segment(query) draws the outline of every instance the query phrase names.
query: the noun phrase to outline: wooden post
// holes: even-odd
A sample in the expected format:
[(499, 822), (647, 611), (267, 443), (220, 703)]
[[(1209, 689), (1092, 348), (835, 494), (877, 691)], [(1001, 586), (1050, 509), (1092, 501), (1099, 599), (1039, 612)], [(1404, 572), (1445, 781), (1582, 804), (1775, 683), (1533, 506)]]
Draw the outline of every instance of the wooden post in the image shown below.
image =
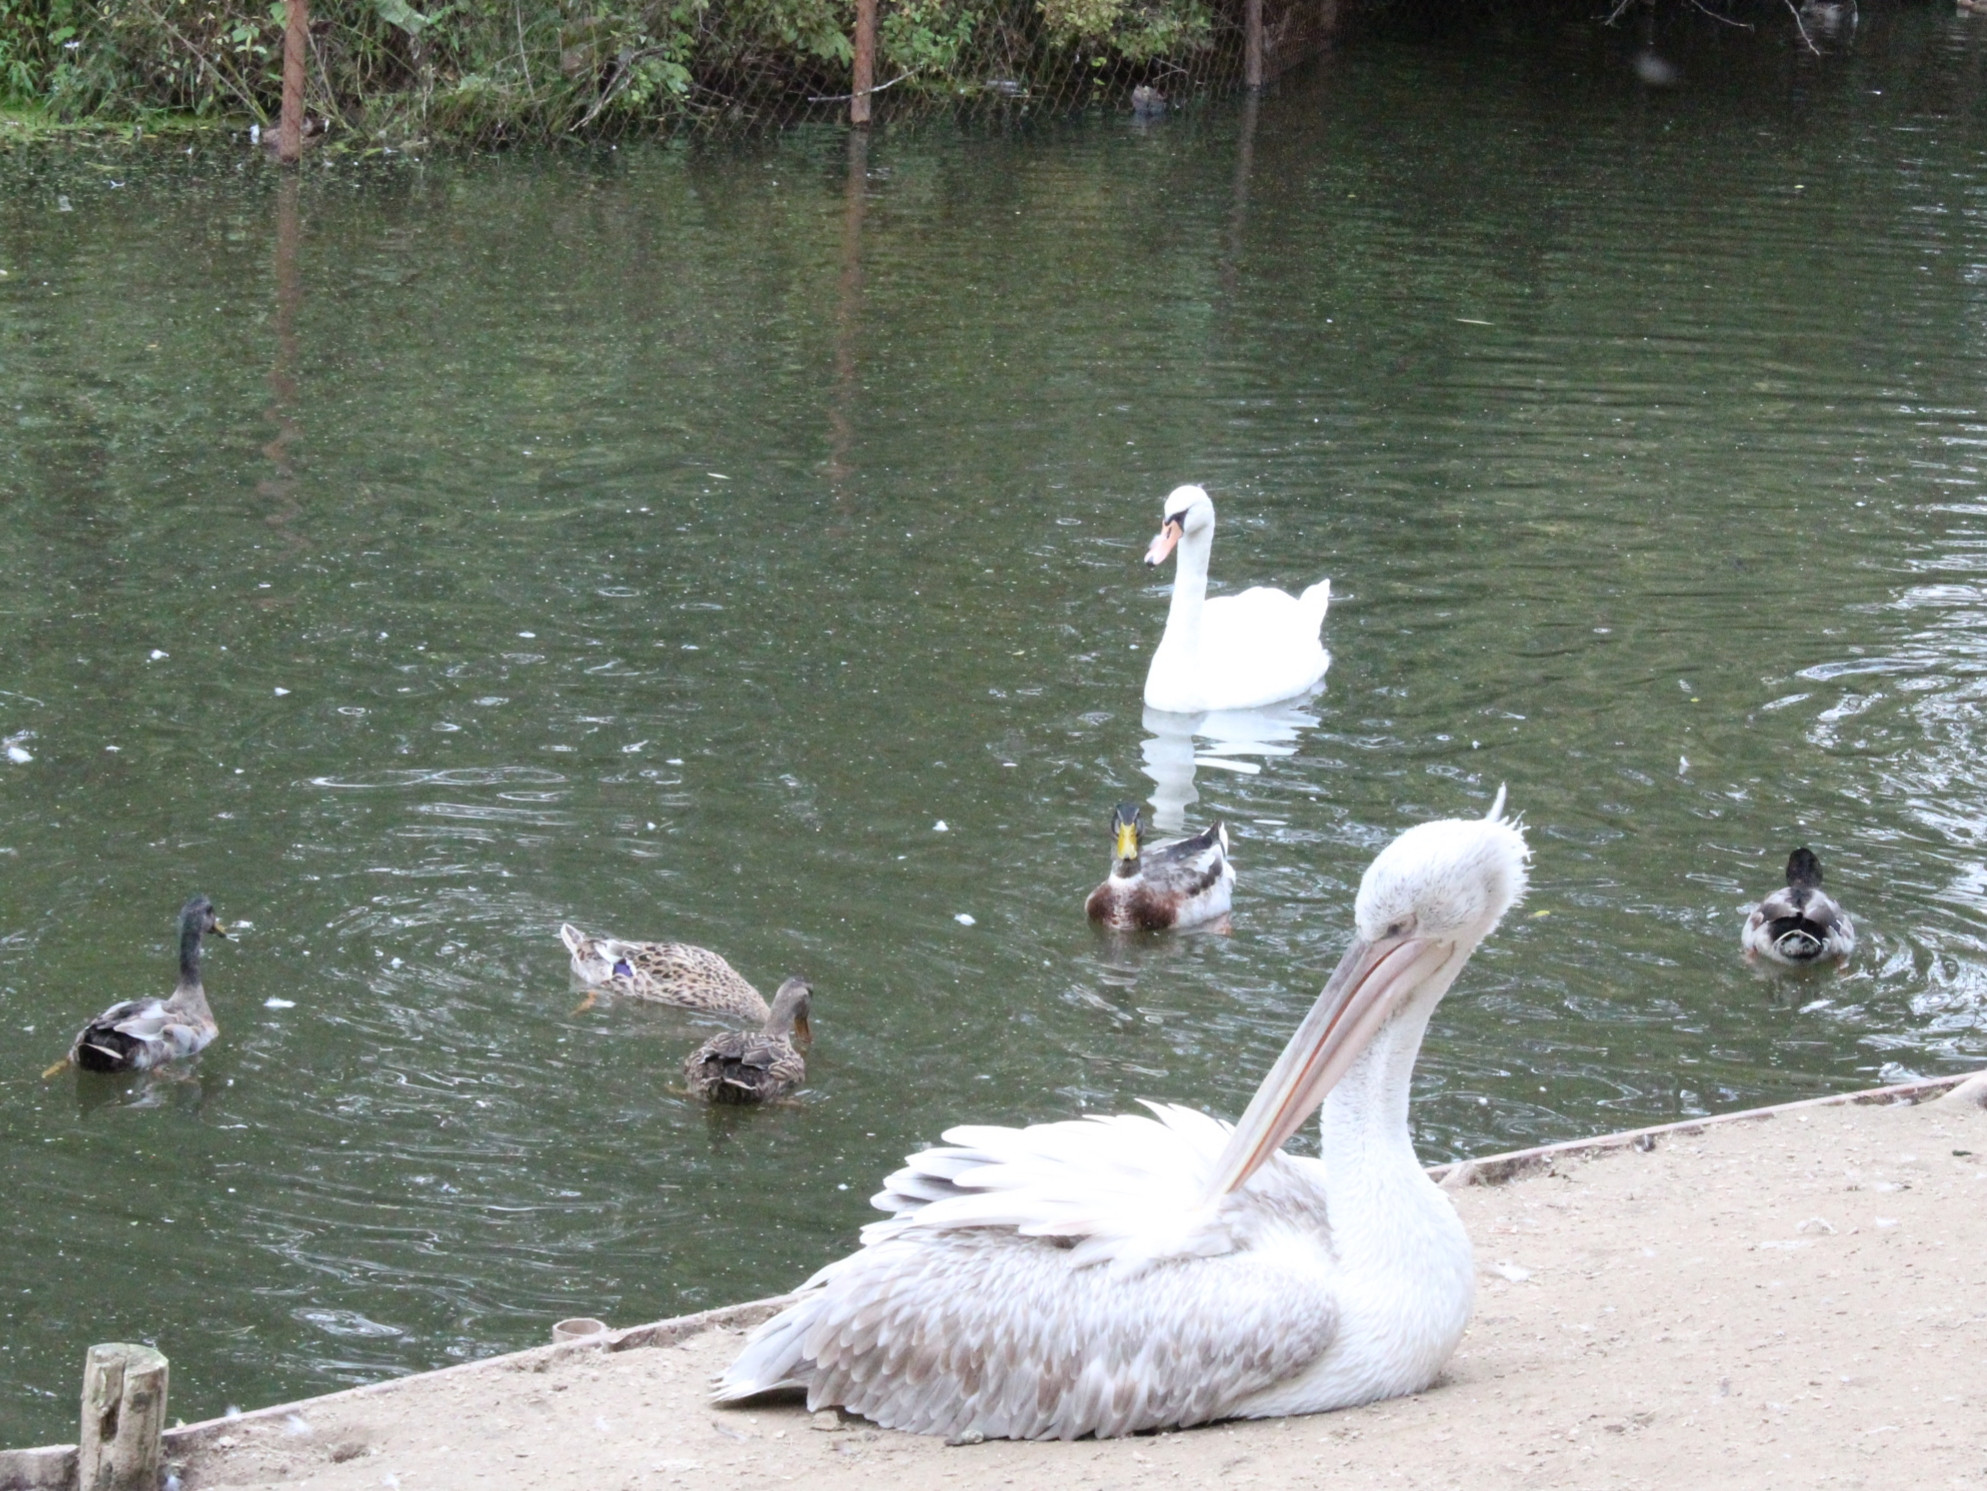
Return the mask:
[(297, 164), (301, 153), (305, 79), (305, 62), (308, 33), (308, 0), (286, 0), (287, 9), (284, 46), (282, 98), (278, 142), (278, 159), (285, 164)]
[(78, 1491), (155, 1491), (160, 1479), (169, 1364), (163, 1354), (142, 1345), (107, 1343), (88, 1348), (82, 1399), (78, 1464)]
[(850, 109), (849, 119), (852, 124), (868, 124), (871, 118), (871, 96), (875, 81), (874, 76), (877, 18), (877, 0), (856, 0), (856, 14)]
[(1245, 85), (1252, 90), (1261, 88), (1264, 81), (1264, 41), (1263, 0), (1245, 0), (1244, 16), (1245, 30)]

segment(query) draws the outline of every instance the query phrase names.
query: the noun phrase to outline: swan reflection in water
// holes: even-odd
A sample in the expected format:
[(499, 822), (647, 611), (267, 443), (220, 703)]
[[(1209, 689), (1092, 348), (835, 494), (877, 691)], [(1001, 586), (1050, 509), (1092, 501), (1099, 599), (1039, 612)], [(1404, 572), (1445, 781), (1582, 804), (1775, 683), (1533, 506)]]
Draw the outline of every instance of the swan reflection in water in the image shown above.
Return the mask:
[(1289, 757), (1296, 753), (1300, 731), (1319, 725), (1319, 717), (1304, 707), (1315, 698), (1315, 693), (1257, 708), (1179, 714), (1145, 708), (1142, 721), (1149, 734), (1142, 747), (1144, 773), (1156, 783), (1150, 798), (1155, 829), (1178, 833), (1187, 826), (1187, 809), (1199, 799), (1195, 783), (1196, 769), (1202, 766), (1250, 775), (1260, 774), (1261, 765), (1250, 757)]

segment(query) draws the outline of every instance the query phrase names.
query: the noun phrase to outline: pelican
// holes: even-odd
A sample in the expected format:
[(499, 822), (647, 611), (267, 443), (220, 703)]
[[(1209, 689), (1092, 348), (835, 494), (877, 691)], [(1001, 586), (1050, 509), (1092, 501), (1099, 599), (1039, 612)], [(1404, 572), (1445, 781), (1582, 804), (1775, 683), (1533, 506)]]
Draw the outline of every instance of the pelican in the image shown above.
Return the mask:
[[(1502, 818), (1503, 790), (1485, 819), (1427, 822), (1403, 832), (1367, 869), (1355, 902), (1355, 939), (1235, 1126), (1180, 1106), (1147, 1104), (1152, 1116), (1112, 1116), (1015, 1128), (957, 1127), (890, 1177), (873, 1203), (891, 1216), (864, 1229), (861, 1249), (815, 1273), (786, 1310), (758, 1328), (713, 1391), (718, 1402), (804, 1388), (810, 1410), (837, 1404), (887, 1427), (964, 1439), (1111, 1436), (1230, 1418), (1316, 1412), (1418, 1391), (1432, 1382), (1462, 1335), (1473, 1301), (1472, 1249), (1458, 1216), (1418, 1163), (1407, 1126), (1410, 1077), (1431, 1013), (1465, 962), (1525, 888), (1528, 851), (1520, 827)], [(1287, 1156), (1280, 1148), (1322, 1102), (1322, 1158)]]
[(1849, 915), (1821, 887), (1823, 876), (1819, 861), (1809, 847), (1794, 849), (1786, 865), (1786, 886), (1769, 895), (1752, 909), (1741, 937), (1747, 957), (1761, 957), (1786, 966), (1811, 965), (1825, 956), (1845, 960), (1855, 946), (1855, 931)]

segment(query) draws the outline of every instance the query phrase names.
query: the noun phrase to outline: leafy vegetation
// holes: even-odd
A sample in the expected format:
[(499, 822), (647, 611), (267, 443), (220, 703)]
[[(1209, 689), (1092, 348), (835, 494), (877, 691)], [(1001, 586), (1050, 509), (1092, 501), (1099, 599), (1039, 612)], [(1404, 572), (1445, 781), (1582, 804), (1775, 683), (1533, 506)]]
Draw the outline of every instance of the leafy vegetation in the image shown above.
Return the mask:
[[(846, 96), (852, 55), (853, 0), (315, 0), (312, 9), (307, 108), (324, 127), (386, 142), (438, 137), (485, 143), (669, 129), (700, 118), (784, 118)], [(168, 115), (269, 123), (279, 105), (284, 0), (0, 0), (0, 102), (57, 120), (137, 120)], [(1049, 95), (1064, 103), (1103, 80), (1122, 87), (1184, 73), (1203, 76), (1224, 62), (1219, 0), (881, 0), (878, 77), (900, 99)]]

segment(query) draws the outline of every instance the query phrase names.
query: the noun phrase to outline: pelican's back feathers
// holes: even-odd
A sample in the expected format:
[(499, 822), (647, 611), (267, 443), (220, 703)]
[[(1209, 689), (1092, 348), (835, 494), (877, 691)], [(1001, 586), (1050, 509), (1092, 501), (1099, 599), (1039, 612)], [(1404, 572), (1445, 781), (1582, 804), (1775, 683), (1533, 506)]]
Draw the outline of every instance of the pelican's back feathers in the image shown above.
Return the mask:
[(1232, 1127), (1184, 1106), (1147, 1104), (1157, 1119), (1136, 1115), (1096, 1116), (1023, 1128), (961, 1126), (944, 1132), (949, 1146), (912, 1155), (871, 1202), (892, 1217), (867, 1225), (861, 1237), (866, 1246), (918, 1229), (1009, 1228), (1024, 1236), (1062, 1238), (1068, 1245), (1066, 1266), (1083, 1267), (1106, 1262), (1131, 1268), (1162, 1258), (1227, 1252), (1234, 1246), (1219, 1213), (1203, 1206), (1209, 1177), (1225, 1146)]
[(1323, 1229), (1316, 1184), (1291, 1186), (1288, 1171), (1317, 1163), (1279, 1155), (1250, 1181), (1254, 1206), (1204, 1204), (1207, 1181), (1231, 1127), (1185, 1107), (1149, 1105), (1156, 1118), (1124, 1115), (1014, 1128), (961, 1127), (944, 1134), (949, 1145), (910, 1157), (873, 1202), (892, 1216), (865, 1228), (862, 1249), (815, 1274), (791, 1308), (760, 1328), (716, 1388), (720, 1402), (782, 1388), (805, 1387), (810, 1405), (836, 1402), (890, 1427), (926, 1433), (1024, 1438), (1105, 1436), (1220, 1418), (1245, 1398), (1301, 1370), (1324, 1353), (1337, 1329), (1337, 1309), (1315, 1286), (1314, 1240)]

